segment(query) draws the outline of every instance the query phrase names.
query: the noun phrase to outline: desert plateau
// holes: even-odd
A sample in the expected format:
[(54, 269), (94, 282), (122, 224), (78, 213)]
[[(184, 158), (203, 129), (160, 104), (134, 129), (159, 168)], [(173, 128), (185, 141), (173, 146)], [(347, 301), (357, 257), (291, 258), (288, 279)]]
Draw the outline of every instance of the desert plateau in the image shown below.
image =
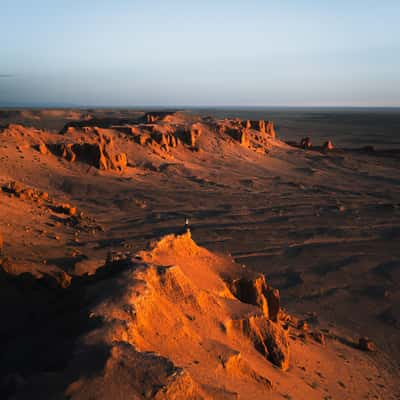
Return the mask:
[[(0, 114), (0, 399), (122, 399), (182, 400), (187, 399), (282, 399), (291, 400), (400, 399), (400, 146), (394, 146), (400, 132), (398, 114), (389, 114), (391, 142), (384, 146), (363, 136), (363, 127), (353, 136), (334, 135), (342, 127), (326, 121), (329, 131), (297, 133), (292, 113), (285, 119), (277, 112), (258, 111), (255, 119), (246, 111), (197, 110), (67, 109), (1, 109)], [(340, 113), (331, 119), (356, 120)]]

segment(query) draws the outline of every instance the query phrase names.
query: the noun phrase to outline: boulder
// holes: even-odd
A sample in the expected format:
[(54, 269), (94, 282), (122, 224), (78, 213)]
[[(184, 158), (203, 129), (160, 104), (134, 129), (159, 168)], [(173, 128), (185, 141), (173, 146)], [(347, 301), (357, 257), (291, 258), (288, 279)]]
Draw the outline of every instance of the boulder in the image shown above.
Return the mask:
[(375, 344), (369, 338), (365, 337), (360, 337), (359, 339), (358, 348), (364, 351), (375, 351), (376, 349)]
[(300, 142), (300, 147), (302, 147), (304, 149), (310, 149), (312, 146), (311, 138), (309, 137), (303, 137)]
[(53, 211), (64, 214), (68, 215), (73, 216), (77, 215), (77, 208), (72, 206), (71, 205), (67, 203), (62, 203), (64, 204), (59, 204), (53, 207)]
[(333, 145), (332, 141), (329, 140), (324, 143), (323, 148), (326, 151), (330, 151), (334, 149), (334, 145)]

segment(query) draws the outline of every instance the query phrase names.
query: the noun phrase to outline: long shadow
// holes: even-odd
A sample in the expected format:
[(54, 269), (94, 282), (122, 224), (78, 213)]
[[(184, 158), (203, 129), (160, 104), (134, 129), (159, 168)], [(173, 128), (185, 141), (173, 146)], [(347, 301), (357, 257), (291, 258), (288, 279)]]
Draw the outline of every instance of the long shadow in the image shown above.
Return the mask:
[[(9, 274), (0, 265), (0, 287), (3, 300), (0, 304), (0, 311), (5, 322), (0, 327), (0, 398), (5, 399), (28, 388), (32, 377), (42, 374), (62, 372), (68, 368), (74, 355), (78, 338), (100, 326), (102, 322), (98, 319), (89, 317), (91, 309), (106, 296), (118, 296), (122, 289), (120, 281), (111, 279), (122, 271), (139, 266), (130, 260), (120, 260), (109, 262), (97, 270), (95, 275), (72, 278), (71, 285), (62, 287), (55, 277), (46, 274), (39, 279), (27, 272), (17, 276)], [(104, 346), (96, 347), (85, 346), (86, 355), (73, 373), (77, 376), (83, 371), (94, 371), (103, 366), (108, 349)], [(107, 281), (107, 292), (90, 289), (102, 281)], [(91, 367), (86, 363), (94, 363)]]

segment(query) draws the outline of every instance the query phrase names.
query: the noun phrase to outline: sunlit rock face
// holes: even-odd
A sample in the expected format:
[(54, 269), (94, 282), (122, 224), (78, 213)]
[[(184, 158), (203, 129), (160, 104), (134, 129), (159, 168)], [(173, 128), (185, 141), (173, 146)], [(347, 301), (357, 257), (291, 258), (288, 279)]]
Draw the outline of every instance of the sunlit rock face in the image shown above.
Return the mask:
[[(85, 399), (94, 398), (110, 399), (117, 391), (127, 397), (164, 399), (187, 398), (222, 398), (246, 394), (247, 389), (259, 398), (272, 389), (274, 380), (270, 375), (275, 366), (285, 371), (289, 366), (289, 347), (285, 322), (271, 313), (274, 308), (267, 298), (270, 289), (262, 275), (257, 275), (235, 263), (231, 257), (214, 254), (196, 244), (188, 231), (181, 235), (168, 235), (150, 245), (149, 249), (132, 256), (128, 254), (108, 257), (103, 266), (93, 275), (82, 280), (69, 279), (67, 286), (60, 281), (41, 278), (41, 284), (32, 279), (28, 289), (45, 299), (50, 290), (59, 295), (65, 290), (64, 305), (72, 312), (76, 307), (77, 294), (82, 298), (78, 320), (69, 319), (70, 328), (80, 321), (75, 329), (78, 337), (69, 342), (72, 350), (63, 373), (58, 371), (56, 381), (47, 384), (47, 390), (55, 394), (63, 387), (68, 397)], [(22, 284), (21, 278), (15, 277), (2, 283), (7, 286), (24, 284), (28, 288), (28, 281)], [(60, 332), (51, 340), (65, 340), (64, 333)], [(11, 274), (12, 268), (0, 267), (3, 274)], [(90, 375), (83, 359), (91, 360)]]
[(271, 138), (275, 138), (276, 136), (274, 125), (273, 121), (266, 121), (262, 120), (256, 121), (248, 120), (244, 122), (244, 127), (245, 125), (246, 129), (251, 129), (267, 135), (271, 137)]
[(106, 171), (108, 170), (123, 171), (127, 165), (127, 158), (125, 153), (120, 153), (116, 152), (113, 139), (109, 137), (100, 134), (98, 142), (90, 143), (62, 143), (56, 146), (53, 146), (54, 152), (70, 162), (79, 161), (95, 167), (95, 168)]

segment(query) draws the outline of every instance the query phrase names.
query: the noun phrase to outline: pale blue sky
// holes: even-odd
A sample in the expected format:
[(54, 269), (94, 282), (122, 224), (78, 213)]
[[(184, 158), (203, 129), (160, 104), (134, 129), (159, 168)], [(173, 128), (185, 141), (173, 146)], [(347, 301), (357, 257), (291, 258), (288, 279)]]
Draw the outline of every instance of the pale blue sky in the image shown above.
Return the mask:
[(133, 106), (158, 105), (173, 106), (177, 105), (302, 106), (400, 106), (400, 0), (279, 0), (246, 0), (181, 1), (133, 0), (0, 0), (0, 106), (30, 105)]

